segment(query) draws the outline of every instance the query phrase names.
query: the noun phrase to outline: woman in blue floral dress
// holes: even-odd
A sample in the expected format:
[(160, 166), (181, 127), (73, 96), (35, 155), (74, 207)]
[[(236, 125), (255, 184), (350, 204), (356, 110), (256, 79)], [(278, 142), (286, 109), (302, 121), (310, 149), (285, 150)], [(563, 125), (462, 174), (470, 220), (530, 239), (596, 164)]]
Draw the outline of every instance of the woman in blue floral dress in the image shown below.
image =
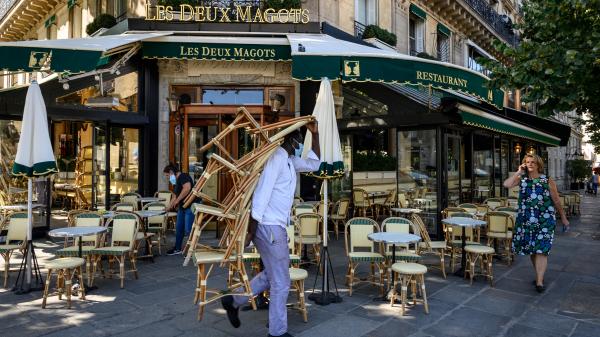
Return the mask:
[(536, 272), (535, 286), (538, 292), (543, 292), (545, 289), (543, 284), (544, 276), (547, 266), (547, 260), (553, 241), (556, 222), (555, 214), (558, 210), (562, 223), (567, 230), (569, 223), (561, 205), (555, 182), (543, 174), (543, 160), (538, 155), (526, 155), (521, 165), (515, 175), (505, 180), (504, 185), (507, 189), (519, 186), (519, 198), (517, 218), (513, 234), (512, 248), (515, 254), (522, 255), (529, 255)]

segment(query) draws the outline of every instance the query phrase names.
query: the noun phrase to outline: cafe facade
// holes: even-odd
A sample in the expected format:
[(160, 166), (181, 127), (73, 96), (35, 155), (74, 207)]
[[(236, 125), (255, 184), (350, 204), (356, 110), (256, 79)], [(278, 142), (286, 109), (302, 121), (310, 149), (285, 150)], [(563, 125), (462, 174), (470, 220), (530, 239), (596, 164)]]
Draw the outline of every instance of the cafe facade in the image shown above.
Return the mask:
[[(302, 13), (262, 13), (260, 17), (271, 22), (257, 22), (255, 12), (244, 22), (209, 22), (197, 12), (175, 13), (158, 9), (146, 18), (127, 19), (101, 35), (84, 39), (21, 41), (0, 44), (0, 67), (6, 71), (36, 72), (46, 101), (55, 155), (64, 174), (59, 178), (66, 180), (85, 177), (76, 183), (88, 189), (93, 207), (107, 207), (125, 192), (136, 191), (146, 196), (169, 187), (161, 169), (171, 161), (196, 178), (201, 174), (208, 154), (199, 152), (200, 148), (229, 124), (239, 106), (245, 106), (261, 124), (312, 113), (320, 79), (326, 77), (332, 80), (347, 175), (331, 186), (334, 199), (351, 195), (351, 188), (365, 186), (370, 189), (416, 194), (425, 202), (427, 223), (431, 232), (436, 234), (439, 211), (446, 206), (488, 196), (506, 196), (510, 192), (501, 189), (501, 181), (514, 167), (524, 153), (533, 152), (544, 155), (546, 147), (566, 143), (561, 127), (541, 119), (526, 120), (502, 107), (504, 92), (486, 87), (488, 79), (482, 74), (451, 64), (409, 56), (367, 45), (325, 23), (305, 21)], [(4, 156), (10, 162), (10, 145), (18, 128), (26, 91), (25, 87), (0, 90), (0, 118)], [(252, 142), (250, 136), (241, 131), (225, 141), (227, 149), (234, 157), (249, 150)], [(302, 177), (299, 195), (309, 200), (319, 198), (319, 184), (311, 178)], [(207, 186), (207, 194), (217, 196), (226, 192), (229, 183), (223, 178), (215, 177)], [(94, 162), (89, 172), (76, 172), (79, 158)], [(229, 14), (215, 11), (219, 21)]]

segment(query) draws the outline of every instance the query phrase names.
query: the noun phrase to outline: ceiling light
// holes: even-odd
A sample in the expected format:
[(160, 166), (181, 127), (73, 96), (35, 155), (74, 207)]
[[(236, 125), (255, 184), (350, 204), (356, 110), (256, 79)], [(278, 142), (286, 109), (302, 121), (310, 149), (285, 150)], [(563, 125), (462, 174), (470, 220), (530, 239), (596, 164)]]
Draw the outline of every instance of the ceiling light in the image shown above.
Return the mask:
[(69, 90), (70, 86), (69, 86), (68, 82), (64, 82), (66, 83), (63, 83), (63, 89), (65, 90)]

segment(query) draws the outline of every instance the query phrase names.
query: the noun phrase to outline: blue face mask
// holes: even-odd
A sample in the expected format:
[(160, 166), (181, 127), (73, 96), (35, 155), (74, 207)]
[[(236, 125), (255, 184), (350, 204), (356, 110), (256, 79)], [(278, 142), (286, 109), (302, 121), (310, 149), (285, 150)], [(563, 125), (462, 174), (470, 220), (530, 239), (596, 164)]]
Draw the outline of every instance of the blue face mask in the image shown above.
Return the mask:
[(302, 143), (298, 143), (298, 148), (293, 149), (295, 150), (295, 156), (299, 158), (301, 157), (303, 150), (304, 145)]
[(169, 181), (172, 185), (176, 185), (177, 179), (176, 181), (176, 176), (173, 174), (172, 173), (169, 177)]

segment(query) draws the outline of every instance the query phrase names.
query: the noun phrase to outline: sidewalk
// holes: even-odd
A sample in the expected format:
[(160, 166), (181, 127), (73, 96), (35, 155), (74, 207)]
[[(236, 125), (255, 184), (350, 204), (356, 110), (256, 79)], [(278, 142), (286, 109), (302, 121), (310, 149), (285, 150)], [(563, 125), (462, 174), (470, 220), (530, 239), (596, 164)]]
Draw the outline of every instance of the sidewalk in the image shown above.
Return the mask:
[[(309, 322), (304, 324), (298, 311), (288, 311), (289, 332), (295, 336), (412, 336), (416, 337), (433, 336), (540, 336), (583, 337), (600, 336), (600, 209), (600, 198), (584, 196), (582, 207), (583, 215), (571, 218), (572, 230), (564, 235), (558, 229), (545, 280), (547, 290), (539, 295), (531, 284), (534, 274), (528, 257), (520, 257), (508, 268), (503, 262), (494, 261), (495, 287), (491, 288), (482, 278), (476, 279), (472, 287), (467, 281), (449, 274), (445, 280), (437, 269), (429, 269), (426, 279), (427, 292), (429, 296), (430, 315), (426, 315), (421, 304), (408, 310), (404, 317), (400, 317), (400, 306), (390, 307), (388, 303), (372, 301), (377, 294), (377, 288), (366, 284), (355, 288), (352, 297), (348, 297), (343, 277), (346, 267), (342, 237), (331, 242), (332, 261), (343, 303), (320, 307), (307, 300)], [(196, 321), (197, 307), (192, 304), (196, 275), (194, 266), (182, 267), (183, 258), (179, 256), (162, 256), (155, 259), (155, 264), (145, 260), (138, 262), (139, 280), (134, 280), (130, 274), (125, 281), (125, 289), (120, 289), (118, 280), (97, 278), (98, 289), (87, 295), (87, 301), (74, 300), (72, 310), (66, 309), (64, 300), (59, 302), (56, 296), (49, 298), (47, 309), (41, 310), (41, 291), (19, 296), (0, 288), (0, 336), (266, 336), (267, 311), (241, 312), (242, 327), (236, 330), (230, 326), (219, 303), (209, 304), (202, 322)], [(36, 245), (41, 266), (61, 244), (62, 240), (40, 240)], [(215, 286), (225, 286), (225, 269), (215, 268), (214, 274), (208, 282)], [(312, 266), (305, 286), (308, 293), (312, 290), (315, 270)], [(53, 222), (55, 226), (61, 226), (58, 216)], [(11, 273), (11, 285), (17, 273)]]

